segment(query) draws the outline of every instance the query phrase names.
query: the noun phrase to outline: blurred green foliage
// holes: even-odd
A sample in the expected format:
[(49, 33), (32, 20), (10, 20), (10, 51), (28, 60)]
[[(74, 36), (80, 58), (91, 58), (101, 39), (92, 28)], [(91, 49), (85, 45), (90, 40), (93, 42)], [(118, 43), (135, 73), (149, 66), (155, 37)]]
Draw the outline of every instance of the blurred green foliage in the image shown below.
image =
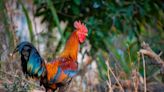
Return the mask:
[[(84, 22), (89, 30), (89, 35), (88, 39), (92, 46), (90, 55), (91, 54), (97, 62), (100, 75), (101, 78), (105, 79), (106, 74), (103, 72), (108, 70), (105, 64), (106, 60), (109, 60), (113, 67), (115, 63), (118, 63), (122, 69), (128, 74), (130, 74), (133, 68), (139, 68), (137, 58), (137, 51), (139, 50), (141, 41), (145, 41), (148, 42), (154, 51), (155, 50), (157, 53), (164, 50), (164, 36), (164, 2), (161, 0), (104, 0), (53, 0), (52, 3), (56, 11), (60, 21), (68, 21), (69, 23), (67, 30), (73, 30), (73, 22), (76, 20), (80, 20)], [(36, 11), (35, 16), (43, 16), (42, 22), (48, 22), (50, 30), (58, 24), (53, 22), (53, 14), (46, 1), (47, 0), (35, 0), (34, 3), (36, 6)], [(68, 32), (68, 31), (64, 33), (64, 37)], [(142, 75), (142, 67), (140, 71)]]
[[(106, 50), (105, 44), (104, 42), (111, 39), (113, 35), (122, 34), (129, 37), (129, 39), (137, 38), (136, 39), (139, 45), (142, 39), (140, 37), (142, 34), (150, 32), (152, 30), (148, 30), (147, 27), (150, 27), (158, 32), (155, 33), (159, 33), (160, 37), (163, 37), (163, 19), (164, 21), (163, 14), (164, 6), (162, 0), (156, 0), (158, 1), (152, 0), (132, 0), (128, 1), (120, 0), (117, 1), (113, 0), (94, 0), (88, 1), (84, 0), (72, 0), (74, 1), (66, 0), (56, 0), (51, 2), (54, 6), (58, 15), (59, 19), (60, 20), (69, 21), (69, 26), (67, 26), (72, 28), (73, 21), (77, 20), (81, 20), (85, 22), (86, 23), (89, 30), (89, 39), (93, 47), (92, 50), (93, 53), (98, 51), (99, 47), (104, 46), (102, 49)], [(56, 26), (56, 25), (53, 21), (53, 15), (48, 6), (46, 0), (35, 0), (34, 3), (35, 4), (37, 8), (35, 16), (43, 16), (42, 22), (48, 22), (50, 27), (50, 28)], [(102, 40), (107, 39), (104, 41)]]
[(22, 7), (22, 9), (24, 13), (24, 14), (26, 17), (27, 22), (30, 35), (30, 39), (33, 43), (34, 41), (34, 32), (33, 34), (34, 31), (33, 30), (32, 23), (30, 19), (30, 17), (28, 13), (28, 11), (25, 6), (22, 2), (21, 0), (18, 0)]

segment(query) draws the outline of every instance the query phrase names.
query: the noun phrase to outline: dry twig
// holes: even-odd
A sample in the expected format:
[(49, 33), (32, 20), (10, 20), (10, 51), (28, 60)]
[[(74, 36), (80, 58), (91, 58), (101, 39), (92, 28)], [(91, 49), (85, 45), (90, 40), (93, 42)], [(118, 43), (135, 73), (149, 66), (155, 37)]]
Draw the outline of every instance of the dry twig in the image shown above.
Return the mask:
[[(124, 90), (121, 84), (113, 72), (108, 63), (106, 63), (107, 66), (109, 70), (112, 74), (119, 86), (121, 90), (121, 92), (124, 92)], [(107, 60), (107, 62), (108, 62), (108, 61)]]
[(160, 57), (160, 56), (162, 52), (158, 55), (151, 49), (149, 45), (144, 42), (143, 42), (141, 46), (143, 49), (140, 49), (139, 53), (141, 53), (153, 59), (160, 65), (162, 66), (160, 67), (164, 67), (164, 62)]
[[(35, 83), (24, 78), (21, 78), (23, 80), (30, 84), (34, 85), (38, 87), (41, 87), (39, 85)], [(0, 70), (0, 72), (4, 73), (5, 74), (16, 78), (20, 78), (19, 76), (5, 72), (5, 71)]]
[[(144, 55), (149, 56), (147, 57), (151, 58), (155, 60), (155, 64), (159, 65), (159, 66), (161, 70), (161, 74), (164, 75), (164, 62), (160, 57), (162, 53), (163, 52), (159, 53), (159, 55), (156, 54), (150, 47), (147, 43), (143, 42), (141, 46), (142, 48), (141, 50), (140, 48), (139, 54), (142, 55), (144, 70), (144, 91), (146, 92), (146, 82), (145, 69), (145, 64)], [(164, 77), (163, 78), (164, 80)]]
[(147, 88), (146, 90), (146, 74), (145, 63), (144, 54), (142, 53), (143, 66), (144, 72), (144, 92), (146, 92)]

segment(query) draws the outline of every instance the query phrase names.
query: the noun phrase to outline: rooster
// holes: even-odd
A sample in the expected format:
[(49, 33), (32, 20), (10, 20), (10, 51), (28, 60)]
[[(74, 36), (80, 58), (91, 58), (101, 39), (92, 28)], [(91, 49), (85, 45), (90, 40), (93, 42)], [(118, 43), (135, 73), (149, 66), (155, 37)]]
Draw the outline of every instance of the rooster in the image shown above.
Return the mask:
[(75, 21), (74, 24), (75, 29), (67, 41), (64, 49), (58, 57), (58, 58), (55, 59), (48, 63), (46, 63), (37, 50), (31, 43), (27, 42), (21, 42), (16, 48), (13, 53), (19, 52), (21, 55), (21, 64), (23, 73), (27, 76), (30, 77), (38, 79), (40, 81), (40, 85), (42, 85), (45, 87), (46, 91), (55, 91), (58, 87), (59, 89), (59, 90), (63, 91), (64, 87), (68, 85), (72, 79), (78, 72), (78, 68), (77, 57), (78, 53), (79, 45), (85, 41), (88, 31), (88, 30), (84, 24), (79, 21)]

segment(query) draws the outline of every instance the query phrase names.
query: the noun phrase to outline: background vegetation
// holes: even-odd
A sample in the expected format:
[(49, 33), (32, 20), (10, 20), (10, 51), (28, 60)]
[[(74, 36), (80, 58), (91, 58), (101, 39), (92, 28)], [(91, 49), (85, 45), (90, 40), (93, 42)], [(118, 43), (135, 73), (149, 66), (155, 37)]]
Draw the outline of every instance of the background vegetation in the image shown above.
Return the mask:
[[(75, 91), (91, 92), (116, 91), (116, 92), (121, 91), (121, 88), (128, 91), (134, 91), (137, 84), (137, 91), (144, 91), (143, 85), (145, 85), (144, 76), (144, 70), (146, 70), (146, 76), (147, 90), (153, 88), (156, 90), (158, 89), (155, 84), (159, 85), (160, 88), (164, 89), (162, 78), (163, 75), (160, 72), (161, 67), (157, 67), (160, 65), (154, 64), (155, 59), (148, 57), (144, 58), (138, 54), (141, 48), (141, 43), (144, 41), (149, 44), (149, 45), (154, 52), (158, 54), (164, 51), (164, 2), (161, 0), (92, 0), (23, 0), (0, 0), (0, 44), (0, 57), (1, 55), (0, 66), (1, 72), (0, 79), (1, 77), (0, 83), (2, 88), (6, 88), (3, 90), (16, 91), (27, 90), (27, 91), (35, 89), (43, 90), (44, 89), (39, 87), (34, 83), (30, 82), (23, 77), (20, 69), (18, 57), (11, 57), (10, 53), (11, 53), (16, 46), (21, 40), (20, 36), (17, 33), (17, 29), (15, 26), (13, 17), (15, 16), (15, 10), (21, 10), (23, 15), (25, 16), (26, 23), (28, 27), (29, 33), (29, 41), (36, 45), (38, 50), (42, 51), (42, 54), (47, 61), (48, 61), (55, 57), (61, 50), (65, 44), (66, 40), (73, 30), (73, 22), (76, 20), (80, 20), (85, 23), (89, 31), (89, 35), (86, 42), (81, 46), (80, 55), (82, 56), (80, 66), (79, 73), (78, 77), (74, 80), (72, 84), (75, 88), (70, 88), (70, 92)], [(35, 19), (40, 18), (40, 23), (46, 24), (46, 30), (41, 30), (37, 33), (35, 26), (36, 26)], [(93, 77), (91, 76), (95, 75), (94, 82), (90, 81), (88, 77)], [(145, 59), (146, 64), (146, 68), (143, 67), (143, 59)], [(40, 48), (41, 43), (45, 45), (45, 48)], [(159, 58), (164, 59), (164, 54), (161, 54)], [(67, 25), (63, 29), (62, 21)], [(17, 6), (9, 6), (14, 3)], [(137, 82), (134, 82), (137, 75)], [(93, 75), (89, 75), (88, 73), (93, 73)], [(27, 9), (30, 5), (31, 9)], [(32, 11), (32, 15), (28, 13)], [(79, 75), (81, 80), (79, 83)], [(18, 76), (13, 76), (12, 74), (16, 75)], [(34, 19), (30, 18), (33, 16)], [(21, 30), (22, 32), (25, 30)], [(127, 83), (127, 87), (125, 83)]]

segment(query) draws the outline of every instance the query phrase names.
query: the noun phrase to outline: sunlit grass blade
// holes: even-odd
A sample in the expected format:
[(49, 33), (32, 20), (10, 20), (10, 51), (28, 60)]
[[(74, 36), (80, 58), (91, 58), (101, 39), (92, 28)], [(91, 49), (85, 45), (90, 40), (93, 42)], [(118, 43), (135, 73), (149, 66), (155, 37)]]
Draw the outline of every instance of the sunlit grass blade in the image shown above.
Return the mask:
[(51, 0), (47, 0), (48, 6), (50, 8), (53, 18), (53, 19), (56, 24), (61, 35), (62, 38), (63, 36), (62, 35), (62, 31), (60, 27), (60, 24), (59, 19), (56, 12), (56, 9), (55, 9)]
[(32, 22), (28, 13), (28, 11), (25, 6), (22, 2), (23, 1), (19, 0), (20, 5), (21, 4), (23, 11), (23, 12), (25, 15), (27, 22), (30, 35), (30, 38), (31, 42), (34, 42), (34, 35), (33, 31)]
[(102, 55), (102, 54), (99, 53), (97, 59), (98, 69), (100, 78), (104, 80), (108, 79), (107, 78), (107, 74), (106, 76), (107, 72), (107, 67), (104, 59)]

